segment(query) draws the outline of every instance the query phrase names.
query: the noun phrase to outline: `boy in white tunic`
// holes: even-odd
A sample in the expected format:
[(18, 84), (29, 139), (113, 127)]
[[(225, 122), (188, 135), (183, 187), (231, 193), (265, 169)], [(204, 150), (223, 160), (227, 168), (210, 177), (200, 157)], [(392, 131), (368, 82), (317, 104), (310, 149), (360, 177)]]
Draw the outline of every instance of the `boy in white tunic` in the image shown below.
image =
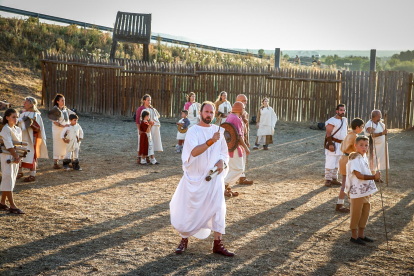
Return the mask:
[[(188, 129), (190, 125), (190, 122), (188, 118), (187, 119), (188, 114), (188, 111), (186, 110), (182, 110), (181, 115), (181, 119), (176, 124), (182, 129)], [(183, 148), (184, 141), (186, 136), (186, 132), (182, 133), (179, 131), (177, 131), (177, 137), (178, 143), (176, 146), (176, 153), (181, 153)]]
[[(227, 144), (224, 137), (224, 129), (220, 130), (218, 126), (210, 124), (214, 117), (214, 104), (210, 102), (204, 102), (200, 108), (201, 122), (189, 129), (187, 133), (182, 155), (182, 159), (184, 174), (176, 190), (170, 203), (171, 224), (180, 234), (182, 239), (176, 251), (177, 254), (181, 254), (187, 249), (188, 237), (193, 236), (200, 239), (206, 239), (214, 230), (214, 240), (213, 253), (231, 257), (236, 255), (224, 248), (221, 237), (225, 232), (225, 225), (226, 205), (224, 195), (224, 178), (228, 172), (225, 168), (229, 158)], [(217, 168), (219, 174), (213, 177), (210, 181), (205, 178), (209, 175), (209, 171), (214, 168)]]
[(384, 170), (387, 168), (389, 169), (389, 161), (387, 165), (386, 160), (389, 160), (385, 153), (386, 153), (385, 148), (389, 146), (385, 142), (385, 135), (387, 135), (387, 131), (385, 127), (385, 124), (381, 122), (382, 115), (379, 110), (373, 110), (371, 114), (372, 119), (367, 122), (365, 126), (364, 134), (372, 139), (373, 139), (372, 144), (368, 153), (369, 160), (371, 171)]
[[(7, 152), (1, 152), (1, 165), (2, 177), (0, 186), (0, 190), (2, 193), (0, 205), (0, 210), (9, 212), (15, 214), (26, 214), (16, 206), (13, 197), (13, 191), (15, 184), (21, 158), (17, 153), (14, 147), (13, 141), (22, 142), (22, 132), (20, 128), (16, 126), (18, 115), (16, 110), (12, 109), (8, 109), (4, 114), (4, 117), (2, 121), (3, 127), (0, 133), (0, 137), (3, 141), (4, 146), (1, 148)], [(10, 204), (10, 209), (6, 204), (6, 197)]]
[[(70, 114), (69, 117), (70, 123), (70, 127), (64, 128), (61, 134), (61, 138), (66, 144), (66, 154), (63, 160), (63, 168), (69, 171), (70, 167), (69, 165), (71, 161), (74, 170), (82, 170), (79, 164), (79, 154), (81, 141), (84, 135), (83, 131), (81, 127), (78, 123), (78, 116), (75, 114)], [(71, 157), (72, 154), (72, 159)]]
[(356, 152), (350, 154), (347, 166), (347, 171), (345, 191), (347, 193), (351, 203), (350, 208), (350, 227), (352, 234), (350, 241), (357, 244), (364, 245), (368, 242), (373, 242), (375, 241), (365, 236), (364, 232), (369, 215), (370, 209), (370, 199), (371, 195), (378, 191), (374, 181), (376, 179), (380, 179), (381, 174), (378, 172), (372, 176), (365, 153), (368, 151), (369, 141), (368, 137), (364, 136), (357, 137), (355, 142)]
[(336, 109), (336, 115), (325, 122), (326, 129), (326, 133), (325, 144), (329, 145), (327, 150), (325, 147), (326, 162), (325, 163), (325, 186), (330, 187), (331, 184), (338, 185), (343, 185), (337, 180), (338, 176), (339, 161), (342, 155), (341, 146), (342, 142), (346, 136), (348, 131), (347, 118), (345, 118), (345, 104), (339, 104)]

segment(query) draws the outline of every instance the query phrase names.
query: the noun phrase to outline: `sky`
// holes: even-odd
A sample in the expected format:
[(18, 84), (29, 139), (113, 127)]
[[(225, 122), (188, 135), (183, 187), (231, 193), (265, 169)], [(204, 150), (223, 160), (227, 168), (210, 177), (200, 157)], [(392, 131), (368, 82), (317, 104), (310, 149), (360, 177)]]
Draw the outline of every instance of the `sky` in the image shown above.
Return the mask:
[[(226, 0), (191, 1), (183, 0), (77, 0), (0, 0), (0, 5), (111, 27), (115, 21), (117, 11), (152, 14), (152, 32), (183, 37), (190, 41), (223, 48), (258, 49), (269, 49), (280, 48), (284, 50), (306, 49), (341, 50), (414, 50), (414, 37), (412, 33), (414, 0), (350, 0), (344, 1), (322, 0), (249, 0), (230, 1)], [(1, 12), (2, 16), (13, 16)]]

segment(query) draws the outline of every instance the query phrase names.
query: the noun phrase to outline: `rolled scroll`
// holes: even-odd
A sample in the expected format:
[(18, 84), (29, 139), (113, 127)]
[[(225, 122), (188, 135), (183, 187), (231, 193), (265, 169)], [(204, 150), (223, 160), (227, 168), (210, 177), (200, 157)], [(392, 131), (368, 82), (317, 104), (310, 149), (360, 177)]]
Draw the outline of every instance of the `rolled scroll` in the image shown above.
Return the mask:
[[(206, 181), (210, 181), (213, 178), (218, 174), (218, 169), (216, 165), (215, 167), (214, 167), (209, 171), (209, 175), (205, 178)], [(223, 169), (226, 169), (227, 167), (227, 166), (225, 163)]]

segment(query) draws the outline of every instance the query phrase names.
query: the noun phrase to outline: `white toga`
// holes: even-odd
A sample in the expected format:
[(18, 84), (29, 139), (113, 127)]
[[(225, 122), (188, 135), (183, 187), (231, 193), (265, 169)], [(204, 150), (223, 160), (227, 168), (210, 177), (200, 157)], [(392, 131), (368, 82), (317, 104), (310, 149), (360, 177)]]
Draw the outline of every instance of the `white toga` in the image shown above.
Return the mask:
[(225, 232), (225, 223), (226, 205), (224, 195), (224, 179), (228, 172), (228, 168), (209, 181), (204, 180), (208, 174), (209, 170), (213, 168), (218, 161), (222, 160), (228, 165), (229, 158), (227, 145), (224, 136), (224, 130), (221, 128), (221, 138), (204, 152), (195, 158), (191, 154), (192, 150), (197, 146), (205, 143), (209, 139), (218, 131), (219, 127), (215, 125), (210, 125), (210, 127), (203, 127), (196, 125), (188, 129), (182, 154), (182, 159), (184, 174), (177, 187), (170, 204), (171, 223), (177, 230), (183, 238), (194, 236), (201, 239), (206, 239), (210, 234), (212, 230), (224, 234)]
[[(384, 135), (376, 137), (373, 137), (374, 143), (373, 143), (375, 148), (373, 153), (374, 155), (373, 156), (369, 156), (370, 166), (372, 171), (383, 170), (387, 169), (386, 168), (385, 163), (386, 165), (385, 147), (389, 148), (388, 147), (385, 142), (385, 137)], [(381, 121), (377, 124), (375, 123), (371, 120), (369, 120), (365, 125), (364, 133), (366, 136), (370, 136), (370, 133), (367, 132), (367, 129), (371, 127), (372, 128), (374, 129), (374, 133), (381, 133), (385, 130), (385, 126)], [(388, 162), (388, 169), (389, 167), (389, 160)], [(374, 157), (376, 153), (377, 157)], [(377, 158), (378, 160), (378, 165), (377, 162)]]

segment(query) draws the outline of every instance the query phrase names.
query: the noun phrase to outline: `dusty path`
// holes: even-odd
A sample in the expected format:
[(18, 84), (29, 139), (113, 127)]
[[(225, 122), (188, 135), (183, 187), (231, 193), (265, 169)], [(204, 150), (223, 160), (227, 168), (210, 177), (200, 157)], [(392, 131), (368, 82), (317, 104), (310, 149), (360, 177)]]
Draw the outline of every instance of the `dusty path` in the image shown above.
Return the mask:
[[(372, 197), (372, 210), (366, 234), (378, 241), (365, 247), (359, 247), (349, 243), (349, 216), (336, 213), (334, 209), (339, 188), (324, 188), (324, 154), (321, 148), (323, 133), (309, 129), (307, 125), (278, 123), (274, 144), (269, 151), (252, 151), (246, 175), (257, 182), (251, 186), (236, 186), (232, 188), (242, 194), (237, 198), (227, 200), (227, 233), (224, 237), (226, 246), (237, 253), (236, 258), (225, 258), (210, 253), (212, 237), (206, 240), (190, 239), (188, 252), (180, 256), (173, 254), (180, 238), (169, 222), (169, 202), (182, 174), (180, 158), (174, 151), (176, 128), (172, 120), (162, 120), (161, 132), (165, 151), (155, 156), (162, 165), (147, 167), (136, 165), (136, 126), (132, 121), (124, 122), (125, 118), (81, 115), (80, 123), (85, 131), (80, 154), (83, 172), (51, 170), (52, 160), (41, 160), (36, 182), (27, 184), (19, 180), (15, 191), (18, 205), (28, 213), (23, 217), (0, 212), (0, 274), (5, 275), (157, 275), (161, 274), (220, 275), (226, 274), (249, 275), (277, 274), (286, 275), (346, 275), (359, 273), (381, 275), (410, 274), (414, 265), (414, 225), (413, 220), (414, 204), (413, 173), (408, 168), (414, 163), (413, 146), (414, 132), (392, 131), (388, 137), (391, 155), (390, 188), (383, 189), (392, 253), (387, 253), (380, 206), (379, 193)], [(51, 124), (47, 122), (47, 135), (51, 139)], [(255, 128), (252, 124), (251, 139), (255, 139)], [(48, 139), (48, 149), (52, 148), (52, 140)]]

